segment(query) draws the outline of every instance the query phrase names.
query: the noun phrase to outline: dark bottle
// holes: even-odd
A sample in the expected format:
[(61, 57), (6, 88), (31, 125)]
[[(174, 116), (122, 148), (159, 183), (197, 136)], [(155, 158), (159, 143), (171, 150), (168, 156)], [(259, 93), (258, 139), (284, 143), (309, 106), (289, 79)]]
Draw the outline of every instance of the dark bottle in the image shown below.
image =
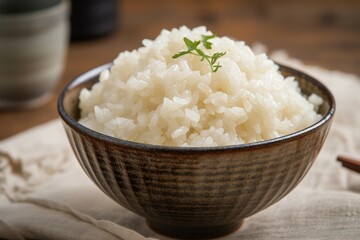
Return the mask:
[(92, 38), (99, 37), (110, 34), (115, 30), (117, 26), (118, 16), (119, 6), (118, 8), (119, 0), (71, 0), (72, 5), (71, 14), (71, 40), (82, 40)]

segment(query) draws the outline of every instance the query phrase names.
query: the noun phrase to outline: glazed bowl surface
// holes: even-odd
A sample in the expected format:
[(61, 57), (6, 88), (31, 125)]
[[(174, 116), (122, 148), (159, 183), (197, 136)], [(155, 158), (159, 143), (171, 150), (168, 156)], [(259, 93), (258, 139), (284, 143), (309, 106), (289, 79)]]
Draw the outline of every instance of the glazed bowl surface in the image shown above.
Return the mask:
[(44, 104), (50, 100), (59, 81), (63, 72), (68, 48), (68, 35), (69, 31), (68, 16), (70, 12), (70, 0), (33, 0), (29, 1), (21, 0), (0, 0), (0, 109), (14, 109), (35, 108)]
[(91, 70), (79, 76), (66, 87), (59, 97), (58, 110), (71, 145), (81, 166), (88, 176), (104, 193), (124, 207), (145, 218), (152, 229), (163, 234), (175, 237), (205, 238), (225, 235), (238, 229), (244, 219), (274, 204), (296, 187), (311, 167), (325, 140), (330, 127), (335, 110), (335, 101), (329, 90), (318, 81), (302, 72), (280, 65), (280, 70), (284, 76), (295, 76), (304, 94), (308, 95), (315, 93), (324, 99), (318, 112), (323, 116), (321, 120), (306, 129), (278, 138), (255, 143), (217, 147), (176, 147), (152, 145), (133, 142), (112, 137), (93, 131), (78, 123), (80, 115), (79, 104), (79, 93), (82, 88), (90, 88), (97, 81), (101, 71), (110, 67), (110, 63)]

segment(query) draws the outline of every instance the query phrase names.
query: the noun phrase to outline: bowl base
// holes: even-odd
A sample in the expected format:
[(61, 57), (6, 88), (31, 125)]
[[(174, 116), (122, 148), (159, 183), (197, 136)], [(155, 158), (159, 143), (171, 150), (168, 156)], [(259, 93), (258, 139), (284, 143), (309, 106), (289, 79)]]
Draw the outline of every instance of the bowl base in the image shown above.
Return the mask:
[(153, 230), (158, 233), (170, 237), (174, 238), (178, 238), (185, 239), (183, 238), (196, 239), (204, 239), (220, 237), (235, 232), (239, 228), (240, 228), (244, 220), (242, 219), (236, 222), (224, 225), (217, 226), (199, 227), (194, 224), (194, 226), (178, 226), (168, 225), (148, 220), (147, 221), (148, 226)]
[(0, 109), (6, 109), (4, 110), (13, 109), (33, 109), (41, 106), (46, 104), (53, 97), (53, 93), (51, 92), (46, 92), (48, 93), (44, 93), (44, 94), (32, 99), (18, 100), (0, 99)]

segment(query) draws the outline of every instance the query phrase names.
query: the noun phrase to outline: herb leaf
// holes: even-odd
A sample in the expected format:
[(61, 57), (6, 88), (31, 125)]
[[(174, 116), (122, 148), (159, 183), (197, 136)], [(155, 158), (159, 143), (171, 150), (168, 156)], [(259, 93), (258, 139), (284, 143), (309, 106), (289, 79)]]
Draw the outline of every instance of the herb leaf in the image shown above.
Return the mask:
[(211, 64), (215, 64), (215, 63), (218, 59), (226, 54), (226, 52), (217, 52), (212, 55)]
[(198, 41), (193, 41), (186, 37), (182, 38), (185, 43), (188, 49), (187, 51), (181, 51), (178, 53), (173, 55), (172, 58), (174, 59), (182, 56), (188, 54), (196, 55), (201, 57), (200, 61), (206, 60), (209, 64), (212, 72), (216, 72), (221, 66), (218, 61), (218, 59), (226, 54), (226, 52), (216, 52), (212, 55), (211, 56), (207, 55), (204, 51), (199, 48), (198, 47), (201, 42), (205, 49), (211, 49), (212, 47), (212, 43), (208, 41), (216, 37), (216, 35), (202, 35), (202, 39)]
[(212, 43), (208, 41), (211, 39), (216, 37), (216, 35), (212, 34), (214, 35), (202, 35), (202, 42), (205, 48), (207, 49), (211, 49), (212, 47)]
[(185, 39), (183, 39), (185, 43), (188, 48), (189, 51), (195, 50), (197, 47), (201, 42), (199, 41), (194, 41), (194, 42), (189, 39), (185, 37), (183, 38)]
[(189, 51), (182, 51), (172, 56), (172, 58), (177, 58), (184, 55), (189, 53)]

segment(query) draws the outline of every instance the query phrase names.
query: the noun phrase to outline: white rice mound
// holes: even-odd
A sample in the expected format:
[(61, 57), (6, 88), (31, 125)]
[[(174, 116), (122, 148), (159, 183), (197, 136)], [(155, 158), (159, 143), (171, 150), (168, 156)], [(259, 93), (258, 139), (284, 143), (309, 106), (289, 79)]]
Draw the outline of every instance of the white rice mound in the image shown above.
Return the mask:
[(143, 39), (143, 46), (136, 50), (123, 52), (115, 59), (112, 68), (102, 72), (98, 83), (93, 86), (91, 90), (83, 89), (80, 94), (81, 124), (89, 128), (107, 135), (136, 142), (158, 145), (179, 146), (221, 146), (248, 143), (270, 139), (289, 134), (307, 127), (320, 120), (321, 116), (315, 112), (323, 99), (313, 94), (308, 99), (301, 94), (299, 86), (293, 77), (284, 78), (279, 71), (279, 67), (264, 54), (257, 55), (242, 41), (235, 41), (227, 37), (217, 37), (211, 40), (213, 49), (204, 49), (210, 56), (215, 52), (227, 52), (219, 60), (221, 67), (216, 73), (212, 72), (207, 61), (200, 61), (200, 57), (188, 54), (175, 59), (171, 57), (180, 51), (187, 50), (183, 38), (187, 37), (192, 40), (200, 40), (202, 35), (212, 35), (204, 26), (191, 29), (183, 26), (177, 29), (165, 30), (154, 40)]

